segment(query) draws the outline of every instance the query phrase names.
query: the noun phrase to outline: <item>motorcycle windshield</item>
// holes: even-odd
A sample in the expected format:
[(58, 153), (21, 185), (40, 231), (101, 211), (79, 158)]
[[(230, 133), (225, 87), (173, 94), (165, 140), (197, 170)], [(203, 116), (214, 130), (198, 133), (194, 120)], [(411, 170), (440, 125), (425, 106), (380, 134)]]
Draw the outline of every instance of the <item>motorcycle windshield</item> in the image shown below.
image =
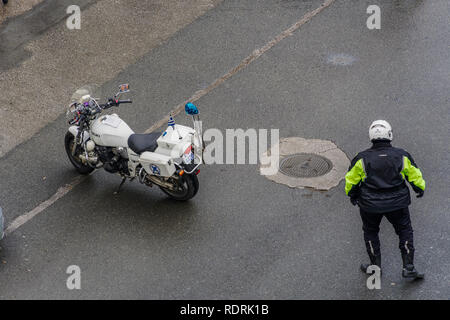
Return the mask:
[(69, 121), (73, 120), (73, 119), (76, 114), (77, 105), (81, 103), (81, 98), (86, 95), (88, 95), (92, 97), (90, 98), (95, 98), (94, 94), (95, 94), (96, 85), (88, 84), (84, 85), (76, 90), (72, 95), (68, 107), (66, 114), (66, 119)]
[(88, 85), (83, 85), (83, 86), (79, 88), (72, 94), (70, 103), (80, 103), (82, 97), (86, 95), (90, 95), (93, 98), (95, 98), (94, 92), (95, 93), (96, 86), (91, 84), (86, 84)]

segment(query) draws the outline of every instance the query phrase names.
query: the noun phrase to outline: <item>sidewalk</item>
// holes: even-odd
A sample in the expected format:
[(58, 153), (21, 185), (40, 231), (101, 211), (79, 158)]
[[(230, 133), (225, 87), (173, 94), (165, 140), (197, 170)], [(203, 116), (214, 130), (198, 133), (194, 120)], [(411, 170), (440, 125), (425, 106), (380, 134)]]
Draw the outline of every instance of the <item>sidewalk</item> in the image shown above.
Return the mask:
[(8, 18), (10, 18), (21, 14), (29, 10), (34, 6), (43, 1), (44, 0), (10, 0), (8, 4), (4, 6), (0, 1), (0, 25)]
[[(43, 127), (65, 111), (71, 95), (77, 88), (87, 83), (100, 85), (113, 78), (125, 67), (135, 62), (147, 52), (158, 46), (180, 29), (190, 23), (220, 2), (222, 0), (154, 0), (145, 2), (137, 0), (101, 0), (87, 7), (81, 14), (81, 30), (68, 30), (65, 21), (65, 0), (55, 1), (47, 0), (44, 8), (40, 7), (37, 13), (44, 16), (37, 18), (39, 24), (46, 22), (46, 13), (54, 22), (56, 14), (61, 14), (60, 22), (55, 26), (43, 30), (43, 34), (38, 34), (31, 40), (17, 47), (16, 42), (7, 40), (16, 29), (8, 30), (8, 24), (17, 23), (18, 29), (23, 28), (32, 20), (34, 9), (24, 15), (16, 17), (0, 26), (0, 55), (7, 60), (9, 54), (14, 59), (22, 59), (2, 68), (0, 79), (0, 157), (20, 143), (30, 138)], [(68, 5), (75, 1), (66, 1)], [(30, 26), (30, 32), (34, 32)]]

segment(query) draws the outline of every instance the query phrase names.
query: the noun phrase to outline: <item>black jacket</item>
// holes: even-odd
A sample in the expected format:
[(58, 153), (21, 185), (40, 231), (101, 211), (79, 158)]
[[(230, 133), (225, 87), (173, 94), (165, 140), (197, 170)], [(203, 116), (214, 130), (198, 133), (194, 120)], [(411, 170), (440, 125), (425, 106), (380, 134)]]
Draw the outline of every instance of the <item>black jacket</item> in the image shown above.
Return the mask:
[(418, 168), (410, 154), (403, 149), (392, 147), (389, 141), (384, 140), (374, 142), (372, 147), (358, 154), (352, 161), (348, 172), (346, 175), (346, 185), (345, 190), (347, 195), (351, 197), (364, 210), (370, 212), (387, 212), (397, 210), (409, 206), (411, 202), (409, 189), (405, 181), (410, 183), (415, 192), (419, 193), (425, 191), (425, 182), (422, 177), (422, 173)]

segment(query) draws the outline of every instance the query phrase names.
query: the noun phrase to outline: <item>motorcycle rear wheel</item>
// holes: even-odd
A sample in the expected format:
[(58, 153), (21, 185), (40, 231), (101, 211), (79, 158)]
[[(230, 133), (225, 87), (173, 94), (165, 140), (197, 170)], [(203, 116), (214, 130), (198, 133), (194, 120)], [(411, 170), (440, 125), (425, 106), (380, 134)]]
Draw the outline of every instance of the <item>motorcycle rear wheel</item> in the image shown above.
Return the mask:
[(74, 137), (72, 133), (68, 132), (67, 132), (65, 136), (65, 149), (69, 159), (72, 164), (75, 168), (80, 174), (87, 175), (93, 171), (96, 170), (88, 165), (83, 164), (78, 158), (72, 155), (72, 149), (75, 137)]
[(180, 189), (178, 191), (174, 191), (160, 186), (160, 189), (165, 193), (171, 198), (178, 201), (186, 201), (194, 197), (198, 191), (199, 185), (198, 179), (196, 175), (189, 175), (185, 174), (182, 178), (183, 182)]

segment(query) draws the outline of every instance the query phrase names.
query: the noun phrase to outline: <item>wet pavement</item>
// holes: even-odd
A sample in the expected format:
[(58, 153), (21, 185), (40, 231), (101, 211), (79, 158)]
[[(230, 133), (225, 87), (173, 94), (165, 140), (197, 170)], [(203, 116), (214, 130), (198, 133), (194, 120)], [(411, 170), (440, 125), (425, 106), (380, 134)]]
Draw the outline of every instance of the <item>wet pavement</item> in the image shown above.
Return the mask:
[[(345, 196), (343, 181), (337, 187), (325, 192), (289, 188), (261, 177), (258, 165), (209, 165), (203, 167), (199, 176), (200, 190), (195, 198), (185, 203), (172, 202), (158, 188), (149, 189), (138, 183), (126, 184), (121, 194), (113, 195), (121, 179), (102, 171), (94, 173), (58, 201), (1, 241), (0, 257), (0, 298), (84, 299), (89, 298), (194, 299), (447, 299), (450, 295), (449, 251), (450, 246), (448, 184), (445, 178), (448, 166), (448, 109), (450, 93), (449, 6), (448, 1), (376, 1), (382, 9), (382, 30), (368, 30), (366, 9), (373, 1), (337, 1), (252, 63), (196, 102), (205, 128), (251, 128), (280, 129), (280, 137), (298, 137), (331, 140), (351, 158), (359, 151), (369, 146), (367, 129), (372, 120), (383, 117), (394, 126), (394, 145), (408, 149), (424, 173), (428, 188), (422, 200), (414, 198), (411, 208), (415, 239), (417, 268), (426, 273), (426, 281), (411, 284), (401, 279), (401, 260), (394, 231), (385, 220), (381, 227), (383, 274), (381, 290), (367, 290), (365, 275), (359, 272), (359, 264), (367, 259), (363, 242), (359, 214)], [(119, 83), (130, 82), (134, 103), (115, 110), (136, 132), (145, 130), (168, 113), (172, 108), (229, 71), (250, 54), (302, 18), (304, 14), (320, 6), (323, 1), (265, 1), (229, 0), (218, 4), (125, 67), (116, 75), (99, 86), (100, 97), (111, 95)], [(36, 207), (77, 176), (65, 155), (63, 140), (67, 127), (60, 111), (52, 121), (0, 159), (0, 203), (8, 223)], [(66, 270), (71, 264), (81, 267), (82, 290), (67, 290)], [(174, 119), (179, 123), (190, 124), (183, 114)], [(57, 22), (47, 32), (64, 26)]]

